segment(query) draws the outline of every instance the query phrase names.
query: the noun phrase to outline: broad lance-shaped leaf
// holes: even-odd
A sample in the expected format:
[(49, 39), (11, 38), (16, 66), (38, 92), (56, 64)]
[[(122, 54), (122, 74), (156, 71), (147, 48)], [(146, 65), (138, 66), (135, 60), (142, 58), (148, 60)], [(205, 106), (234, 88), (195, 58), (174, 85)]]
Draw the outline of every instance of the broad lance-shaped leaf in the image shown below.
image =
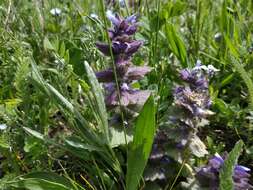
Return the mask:
[(222, 190), (232, 190), (234, 189), (233, 178), (232, 178), (235, 167), (236, 163), (237, 165), (238, 158), (242, 150), (243, 146), (243, 141), (239, 140), (241, 141), (238, 141), (233, 149), (229, 154), (227, 158), (224, 163), (224, 165), (222, 168), (219, 176), (220, 180), (220, 184), (219, 189)]
[(34, 172), (36, 173), (32, 173), (19, 177), (13, 181), (7, 182), (5, 185), (9, 187), (22, 188), (22, 189), (33, 190), (73, 190), (75, 189), (69, 180), (56, 174), (47, 172)]
[(88, 78), (92, 93), (94, 97), (94, 105), (93, 109), (98, 115), (99, 119), (98, 121), (101, 127), (105, 138), (108, 145), (109, 145), (109, 137), (108, 122), (107, 113), (104, 101), (104, 96), (102, 90), (98, 81), (95, 74), (92, 69), (86, 61), (85, 60), (84, 64)]
[(155, 105), (154, 100), (152, 96), (151, 95), (145, 104), (139, 116), (138, 117), (134, 127), (134, 138), (129, 151), (127, 163), (126, 186), (126, 190), (133, 190), (137, 189), (140, 180), (149, 157), (152, 148), (153, 140), (155, 132)]

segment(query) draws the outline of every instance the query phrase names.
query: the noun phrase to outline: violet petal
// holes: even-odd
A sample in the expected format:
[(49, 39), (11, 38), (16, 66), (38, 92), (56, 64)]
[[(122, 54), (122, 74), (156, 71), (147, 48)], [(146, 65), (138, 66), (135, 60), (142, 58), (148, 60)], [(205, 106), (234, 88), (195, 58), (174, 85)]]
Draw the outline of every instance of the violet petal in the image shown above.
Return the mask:
[(96, 76), (99, 82), (113, 82), (114, 80), (114, 75), (112, 69), (106, 69), (108, 70), (98, 72), (97, 71)]
[(129, 67), (129, 68), (126, 74), (126, 78), (130, 80), (138, 80), (142, 78), (148, 73), (152, 70), (152, 68), (147, 66), (141, 66), (137, 67)]

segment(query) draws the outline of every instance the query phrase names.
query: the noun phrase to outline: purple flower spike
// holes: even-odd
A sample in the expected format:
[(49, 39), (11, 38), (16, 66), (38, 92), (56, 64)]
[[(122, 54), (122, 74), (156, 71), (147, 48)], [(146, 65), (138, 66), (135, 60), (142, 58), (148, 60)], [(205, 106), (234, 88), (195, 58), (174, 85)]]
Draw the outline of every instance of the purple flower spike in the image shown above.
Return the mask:
[[(151, 71), (151, 68), (146, 66), (138, 67), (132, 66), (130, 60), (133, 54), (137, 52), (139, 48), (143, 45), (143, 42), (139, 40), (133, 40), (131, 36), (137, 31), (137, 15), (133, 15), (126, 18), (125, 19), (116, 14), (114, 14), (110, 11), (108, 11), (107, 14), (108, 19), (113, 23), (113, 27), (107, 31), (112, 42), (112, 52), (114, 60), (115, 68), (118, 83), (119, 87), (120, 100), (117, 91), (113, 72), (114, 70), (112, 67), (104, 71), (97, 72), (96, 75), (99, 81), (100, 82), (104, 82), (106, 96), (105, 99), (106, 105), (111, 108), (121, 105), (126, 107), (131, 106), (132, 109), (134, 105), (138, 106), (144, 104), (151, 92), (134, 89), (131, 88), (131, 83), (142, 78)], [(108, 44), (97, 42), (96, 45), (99, 50), (106, 56), (110, 56), (110, 47)]]
[(201, 69), (202, 67), (201, 65), (197, 64), (197, 66), (192, 69), (184, 69), (180, 72), (180, 76), (183, 81), (186, 82), (186, 85), (179, 86), (175, 88), (174, 95), (175, 103), (177, 106), (182, 108), (186, 113), (191, 114), (191, 119), (198, 118), (198, 119), (205, 118), (208, 116), (213, 114), (209, 109), (211, 105), (211, 100), (209, 96), (208, 87), (208, 73), (205, 73), (205, 71)]
[[(208, 153), (204, 144), (197, 135), (198, 128), (208, 123), (207, 117), (213, 114), (209, 109), (212, 103), (208, 89), (208, 79), (210, 76), (208, 72), (205, 72), (209, 69), (204, 69), (199, 63), (193, 68), (182, 69), (179, 74), (179, 76), (182, 81), (180, 85), (175, 86), (173, 93), (174, 100), (172, 105), (168, 108), (168, 116), (163, 123), (154, 140), (154, 144), (151, 156), (156, 155), (157, 150), (162, 150), (159, 156), (169, 156), (176, 162), (182, 163), (185, 158), (185, 152), (188, 152), (197, 157), (203, 157)], [(218, 173), (224, 162), (220, 156), (216, 155), (209, 162), (207, 167), (203, 167), (198, 173), (198, 179), (206, 185), (206, 186), (211, 187), (210, 190), (218, 190), (216, 187), (219, 182), (217, 177)], [(161, 134), (165, 134), (166, 137), (164, 141), (160, 142)], [(155, 161), (161, 165), (162, 159), (157, 157)], [(167, 182), (171, 176), (168, 174), (165, 176)], [(187, 162), (191, 160), (192, 157), (187, 155)], [(150, 161), (151, 165), (154, 161), (154, 160)]]
[[(116, 14), (114, 14), (110, 11), (107, 11), (107, 15), (108, 19), (112, 22), (113, 26), (113, 28), (109, 29), (108, 32), (110, 38), (112, 42), (112, 50), (113, 56), (115, 60), (115, 64), (121, 63), (127, 61), (129, 61), (130, 57), (136, 52), (137, 52), (140, 47), (144, 43), (141, 41), (133, 40), (131, 36), (134, 35), (137, 30), (137, 16), (135, 15), (130, 16), (126, 18), (125, 19)], [(105, 43), (98, 42), (96, 45), (99, 50), (106, 56), (110, 56), (110, 48), (108, 44), (103, 44)]]

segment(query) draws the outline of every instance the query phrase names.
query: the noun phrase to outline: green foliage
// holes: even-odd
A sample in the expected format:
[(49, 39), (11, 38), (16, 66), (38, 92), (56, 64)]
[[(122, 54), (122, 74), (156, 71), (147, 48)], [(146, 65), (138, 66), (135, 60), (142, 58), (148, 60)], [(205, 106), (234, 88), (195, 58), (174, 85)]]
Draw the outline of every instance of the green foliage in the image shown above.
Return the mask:
[(129, 156), (128, 154), (126, 181), (126, 189), (128, 190), (132, 190), (137, 189), (137, 188), (149, 156), (152, 146), (154, 136), (156, 127), (155, 124), (155, 106), (154, 99), (151, 95), (150, 97), (145, 104), (141, 112), (136, 121), (135, 126), (133, 143), (130, 145)]
[(14, 187), (19, 189), (22, 188), (29, 190), (45, 190), (49, 189), (56, 190), (74, 190), (74, 188), (70, 182), (66, 178), (62, 177), (59, 176), (53, 173), (39, 172), (35, 172), (37, 173), (31, 173), (18, 178), (18, 179), (12, 181), (9, 185), (10, 187)]
[(182, 40), (178, 34), (177, 33), (173, 25), (169, 23), (166, 23), (166, 35), (168, 42), (169, 46), (171, 50), (174, 54), (180, 61), (183, 67), (186, 68), (187, 66), (187, 55), (185, 46)]
[(243, 141), (238, 141), (233, 149), (228, 155), (227, 159), (225, 161), (219, 176), (220, 180), (220, 189), (223, 190), (229, 190), (234, 189), (233, 180), (232, 178), (234, 171), (235, 166), (237, 163), (238, 158), (242, 150), (243, 146)]

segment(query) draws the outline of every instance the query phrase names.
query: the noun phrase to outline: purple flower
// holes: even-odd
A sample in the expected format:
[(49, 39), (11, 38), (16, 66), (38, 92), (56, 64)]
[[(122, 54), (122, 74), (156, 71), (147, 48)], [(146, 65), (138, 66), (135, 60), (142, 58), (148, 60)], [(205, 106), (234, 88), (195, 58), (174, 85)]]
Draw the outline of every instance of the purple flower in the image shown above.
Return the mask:
[(114, 80), (114, 76), (113, 71), (112, 69), (108, 69), (103, 71), (97, 72), (96, 71), (96, 76), (99, 82), (112, 82)]
[(140, 80), (142, 78), (148, 73), (152, 70), (151, 67), (145, 66), (141, 66), (137, 67), (129, 67), (129, 69), (127, 71), (125, 78), (125, 80), (131, 81), (136, 80)]
[(207, 92), (204, 91), (200, 92), (193, 89), (188, 86), (185, 87), (181, 86), (182, 87), (177, 87), (174, 92), (174, 99), (175, 105), (181, 108), (187, 112), (188, 113), (192, 115), (192, 119), (194, 117), (200, 118), (204, 118), (212, 114), (213, 113), (209, 110), (208, 109), (210, 106), (210, 99)]
[(109, 56), (110, 56), (110, 46), (109, 45), (105, 43), (98, 42), (97, 41), (96, 46), (104, 55)]
[(126, 48), (125, 53), (129, 56), (130, 56), (136, 52), (137, 52), (139, 48), (140, 48), (143, 43), (142, 41), (138, 40), (134, 41), (133, 41), (129, 43), (127, 43), (127, 50)]
[[(208, 187), (212, 189), (213, 190), (218, 190), (219, 184), (219, 173), (224, 163), (224, 158), (223, 158), (217, 154), (215, 156), (210, 159), (207, 165), (203, 167), (198, 171), (196, 176), (198, 181), (202, 187)], [(236, 165), (234, 171), (233, 178), (235, 190), (245, 190), (252, 189), (253, 187), (250, 185), (249, 180), (250, 174), (247, 172), (250, 172), (250, 169), (246, 167), (240, 165)]]
[(149, 91), (137, 90), (133, 89), (130, 87), (125, 83), (123, 83), (120, 87), (120, 101), (119, 101), (117, 89), (116, 88), (114, 84), (113, 88), (111, 85), (110, 89), (107, 88), (109, 94), (108, 95), (106, 98), (106, 105), (111, 108), (112, 107), (119, 106), (121, 102), (121, 106), (141, 105), (146, 101), (150, 94), (150, 92)]
[[(120, 42), (122, 41), (113, 41), (112, 44), (112, 52), (115, 59), (116, 64), (122, 63), (122, 58), (124, 62), (124, 60), (127, 60), (135, 53), (135, 51), (136, 53), (143, 43), (142, 41)], [(97, 42), (96, 45), (99, 50), (105, 55), (107, 56), (111, 56), (110, 51), (110, 47), (109, 45), (105, 43)]]
[(118, 14), (114, 14), (110, 11), (107, 11), (107, 15), (108, 19), (112, 22), (113, 26), (113, 29), (110, 30), (110, 33), (113, 34), (111, 39), (115, 38), (117, 36), (126, 34), (127, 35), (133, 35), (137, 30), (137, 15), (132, 15), (128, 17), (124, 18), (126, 19), (120, 17)]
[(181, 79), (186, 81), (190, 79), (189, 78), (191, 77), (191, 74), (189, 70), (187, 69), (183, 69), (180, 73), (180, 75)]
[[(136, 80), (140, 80), (142, 78), (148, 73), (151, 71), (151, 67), (145, 66), (133, 66), (127, 65), (127, 63), (120, 65), (117, 66), (116, 71), (117, 76), (120, 81), (129, 83)], [(114, 80), (114, 74), (112, 69), (110, 67), (109, 69), (102, 71), (96, 73), (96, 76), (100, 83), (101, 82), (113, 82)]]
[[(211, 105), (211, 100), (209, 96), (208, 87), (208, 70), (205, 66), (201, 66), (199, 62), (193, 69), (183, 69), (180, 73), (180, 75), (181, 79), (186, 83), (183, 85), (177, 86), (174, 91), (174, 99), (175, 105), (182, 109), (184, 111), (189, 114), (192, 119), (196, 118), (197, 119), (205, 118), (208, 116), (213, 114), (209, 109)], [(211, 66), (207, 66), (210, 67), (211, 69)]]
[[(115, 60), (115, 63), (118, 64), (129, 60), (134, 53), (137, 52), (143, 43), (142, 41), (138, 40), (133, 40), (131, 36), (137, 31), (137, 17), (136, 15), (132, 15), (128, 17), (124, 18), (121, 18), (118, 14), (114, 14), (110, 11), (107, 11), (107, 15), (108, 19), (112, 22), (113, 26), (113, 28), (109, 29), (108, 32), (110, 39), (111, 37), (112, 45), (112, 50), (113, 56)], [(97, 41), (96, 45), (99, 50), (105, 55), (107, 56), (111, 56), (110, 52), (110, 48), (109, 44), (102, 43)]]
[(207, 75), (201, 70), (192, 69), (192, 70), (187, 69), (184, 69), (180, 72), (180, 76), (182, 80), (186, 82), (192, 87), (198, 89), (204, 89), (208, 88), (208, 82)]

